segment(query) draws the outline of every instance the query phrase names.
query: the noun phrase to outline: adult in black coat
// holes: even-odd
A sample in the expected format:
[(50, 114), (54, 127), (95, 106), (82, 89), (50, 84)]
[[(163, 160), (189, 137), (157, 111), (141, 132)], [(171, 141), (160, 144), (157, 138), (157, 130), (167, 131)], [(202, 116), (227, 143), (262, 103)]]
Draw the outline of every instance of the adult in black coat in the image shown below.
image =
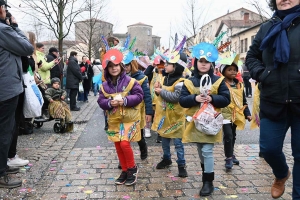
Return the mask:
[[(270, 166), (275, 177), (271, 191), (272, 197), (276, 199), (283, 195), (285, 188), (285, 183), (291, 174), (290, 169), (292, 165), (293, 173), (293, 186), (292, 199), (300, 199), (300, 136), (299, 132), (300, 128), (300, 53), (300, 0), (295, 0), (285, 1), (269, 0), (270, 7), (275, 11), (271, 19), (261, 25), (246, 56), (246, 64), (252, 78), (259, 82), (260, 96), (260, 150), (265, 160)], [(289, 127), (291, 131), (291, 140), (292, 156), (290, 160), (294, 159), (294, 167), (292, 163), (287, 164), (286, 158), (283, 151), (283, 146), (286, 134)]]
[[(54, 66), (50, 71), (51, 80), (53, 78), (57, 78), (61, 79), (63, 70), (63, 66), (62, 62), (60, 62)], [(59, 52), (57, 48), (53, 47), (52, 46), (49, 50), (49, 54), (45, 57), (47, 57), (47, 62), (51, 62), (56, 59), (59, 58)]]
[(88, 96), (89, 92), (91, 89), (92, 85), (92, 81), (93, 75), (94, 75), (93, 70), (90, 64), (90, 62), (85, 55), (84, 57), (83, 55), (82, 60), (80, 67), (83, 76), (86, 75), (87, 75), (86, 79), (83, 80), (83, 86), (84, 90), (83, 95), (82, 93), (80, 97), (79, 95), (77, 100), (80, 101), (88, 102)]
[(82, 81), (82, 77), (78, 63), (77, 56), (77, 52), (72, 51), (69, 58), (67, 71), (66, 84), (66, 88), (69, 89), (70, 89), (70, 109), (73, 111), (79, 111), (80, 109), (80, 108), (76, 106), (76, 97), (78, 93), (80, 80), (81, 81)]

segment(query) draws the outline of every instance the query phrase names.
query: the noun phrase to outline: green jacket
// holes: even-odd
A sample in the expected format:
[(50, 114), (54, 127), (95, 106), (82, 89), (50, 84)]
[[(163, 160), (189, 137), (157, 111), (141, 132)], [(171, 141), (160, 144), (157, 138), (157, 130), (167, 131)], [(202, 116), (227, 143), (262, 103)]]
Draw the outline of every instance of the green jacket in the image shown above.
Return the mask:
[(36, 53), (37, 58), (36, 62), (39, 63), (41, 60), (42, 62), (42, 66), (38, 69), (38, 73), (40, 74), (42, 80), (45, 84), (49, 84), (51, 83), (50, 76), (50, 72), (51, 68), (55, 65), (55, 62), (53, 61), (48, 63), (46, 58), (45, 54), (37, 50)]
[(45, 92), (45, 97), (50, 103), (51, 98), (53, 100), (60, 100), (62, 96), (65, 97), (67, 96), (67, 94), (65, 90), (58, 88), (60, 89), (55, 89), (51, 87), (52, 88), (48, 88)]

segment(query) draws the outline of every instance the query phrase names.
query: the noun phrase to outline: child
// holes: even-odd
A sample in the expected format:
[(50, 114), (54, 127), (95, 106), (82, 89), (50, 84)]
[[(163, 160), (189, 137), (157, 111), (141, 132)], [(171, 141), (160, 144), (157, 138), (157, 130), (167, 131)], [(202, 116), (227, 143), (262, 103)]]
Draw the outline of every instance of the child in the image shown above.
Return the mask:
[[(137, 80), (138, 82), (141, 86), (144, 92), (143, 101), (141, 104), (141, 121), (140, 125), (141, 131), (141, 138), (142, 138), (138, 143), (140, 150), (140, 158), (143, 160), (147, 158), (148, 154), (147, 144), (144, 137), (144, 129), (146, 125), (146, 123), (150, 123), (152, 119), (152, 113), (153, 115), (152, 106), (152, 101), (150, 93), (149, 85), (148, 80), (147, 78), (142, 71), (138, 70), (139, 66), (138, 61), (134, 60), (134, 56), (132, 52), (128, 52), (126, 56), (127, 59), (123, 60), (123, 62), (125, 65), (125, 70), (127, 75)], [(131, 56), (127, 55), (130, 54)]]
[[(238, 161), (233, 153), (234, 151), (234, 146), (236, 138), (236, 129), (243, 130), (245, 126), (245, 117), (250, 121), (252, 120), (245, 95), (244, 90), (243, 84), (236, 78), (238, 72), (238, 68), (237, 63), (238, 63), (239, 55), (237, 55), (232, 59), (232, 63), (229, 65), (224, 64), (219, 67), (222, 74), (225, 78), (225, 82), (230, 92), (231, 96), (231, 100), (230, 104), (226, 107), (222, 109), (222, 114), (224, 118), (223, 131), (223, 138), (225, 157), (226, 155), (225, 164), (225, 169), (232, 169), (233, 164), (239, 165), (239, 161)], [(222, 64), (222, 60), (219, 62)]]
[(158, 96), (156, 101), (155, 114), (155, 118), (152, 127), (153, 130), (157, 130), (158, 133), (162, 138), (163, 160), (157, 164), (156, 169), (164, 169), (172, 164), (171, 158), (170, 147), (170, 142), (173, 137), (175, 147), (177, 154), (177, 161), (179, 174), (177, 175), (180, 177), (187, 177), (186, 164), (184, 156), (184, 147), (181, 140), (185, 125), (185, 113), (182, 111), (184, 110), (179, 104), (179, 97), (183, 83), (184, 79), (182, 77), (185, 66), (183, 66), (187, 60), (187, 56), (183, 53), (174, 52), (179, 55), (170, 55), (170, 58), (165, 65), (165, 71), (167, 74), (167, 76), (163, 78), (161, 83), (157, 82), (154, 86), (155, 92)]
[[(182, 138), (183, 142), (190, 142), (197, 143), (199, 157), (200, 157), (202, 172), (202, 179), (203, 185), (200, 191), (200, 196), (210, 196), (214, 190), (213, 182), (214, 178), (214, 162), (213, 151), (214, 143), (221, 142), (222, 140), (221, 130), (216, 136), (207, 135), (196, 129), (194, 121), (189, 120), (200, 107), (201, 103), (208, 102), (212, 104), (216, 108), (223, 108), (230, 104), (230, 96), (228, 88), (227, 88), (223, 79), (215, 75), (212, 63), (218, 59), (218, 50), (211, 44), (203, 42), (193, 47), (193, 56), (195, 57), (194, 66), (194, 76), (184, 82), (179, 101), (181, 106), (188, 109), (185, 114), (186, 114), (188, 121)], [(211, 77), (212, 87), (210, 93), (211, 94), (206, 97), (200, 94), (200, 80), (203, 74), (207, 74)]]
[[(155, 86), (154, 88), (155, 83), (159, 82), (160, 83), (163, 77), (164, 76), (166, 75), (164, 69), (164, 64), (165, 64), (162, 59), (159, 55), (155, 57), (153, 64), (153, 66), (151, 65), (148, 66), (144, 73), (148, 78), (148, 80), (150, 83), (150, 92), (152, 100), (153, 110), (153, 120), (154, 120), (156, 100), (157, 100), (157, 95), (155, 95)], [(162, 140), (160, 135), (158, 134), (157, 133), (156, 143), (161, 143)], [(151, 130), (155, 131), (157, 129), (157, 125), (153, 125), (154, 129)]]
[(143, 90), (136, 80), (127, 76), (122, 62), (123, 58), (123, 54), (117, 49), (111, 49), (106, 52), (103, 59), (102, 64), (106, 81), (102, 84), (99, 96), (98, 103), (101, 108), (106, 111), (108, 123), (108, 130), (106, 131), (109, 140), (114, 142), (118, 157), (122, 168), (122, 172), (118, 179), (116, 179), (115, 184), (120, 184), (131, 185), (136, 184), (138, 169), (135, 163), (133, 151), (130, 145), (130, 142), (136, 142), (141, 140), (140, 127), (140, 112), (139, 105), (143, 99)]
[[(70, 122), (72, 117), (71, 114), (69, 107), (64, 101), (67, 95), (66, 91), (60, 88), (60, 79), (58, 78), (52, 78), (51, 81), (51, 85), (52, 87), (47, 89), (45, 92), (45, 97), (48, 101), (50, 103), (48, 109), (49, 109), (49, 113), (52, 118), (57, 118), (62, 119), (62, 126), (65, 124)], [(73, 127), (68, 125), (68, 129), (65, 131), (68, 132), (72, 131)]]

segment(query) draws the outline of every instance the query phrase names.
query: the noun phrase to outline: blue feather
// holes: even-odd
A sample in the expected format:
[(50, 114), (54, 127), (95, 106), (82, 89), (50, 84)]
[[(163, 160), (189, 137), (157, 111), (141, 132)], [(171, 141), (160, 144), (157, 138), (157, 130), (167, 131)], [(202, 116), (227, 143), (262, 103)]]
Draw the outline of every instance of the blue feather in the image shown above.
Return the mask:
[(104, 43), (106, 50), (107, 52), (110, 48), (109, 45), (107, 41), (103, 35), (101, 37), (103, 43)]
[(129, 44), (130, 40), (130, 35), (128, 35), (125, 41), (124, 46), (125, 49), (128, 49)]
[(160, 121), (158, 127), (157, 131), (158, 129), (159, 131), (162, 127), (164, 123), (165, 117), (165, 115)]

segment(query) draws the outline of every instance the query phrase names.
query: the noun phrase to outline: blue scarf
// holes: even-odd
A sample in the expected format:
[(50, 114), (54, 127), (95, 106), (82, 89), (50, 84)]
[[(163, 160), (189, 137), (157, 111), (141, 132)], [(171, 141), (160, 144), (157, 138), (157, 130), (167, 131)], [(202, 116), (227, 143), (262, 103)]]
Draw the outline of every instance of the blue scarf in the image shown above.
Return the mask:
[(278, 10), (274, 13), (273, 17), (277, 16), (282, 17), (283, 17), (283, 20), (281, 21), (272, 20), (272, 25), (268, 31), (265, 37), (262, 41), (260, 48), (261, 51), (265, 50), (269, 45), (273, 44), (274, 56), (273, 58), (274, 62), (274, 68), (277, 68), (279, 63), (286, 63), (289, 61), (290, 47), (290, 46), (287, 35), (287, 29), (291, 24), (294, 19), (300, 16), (300, 5), (299, 5), (287, 10)]

